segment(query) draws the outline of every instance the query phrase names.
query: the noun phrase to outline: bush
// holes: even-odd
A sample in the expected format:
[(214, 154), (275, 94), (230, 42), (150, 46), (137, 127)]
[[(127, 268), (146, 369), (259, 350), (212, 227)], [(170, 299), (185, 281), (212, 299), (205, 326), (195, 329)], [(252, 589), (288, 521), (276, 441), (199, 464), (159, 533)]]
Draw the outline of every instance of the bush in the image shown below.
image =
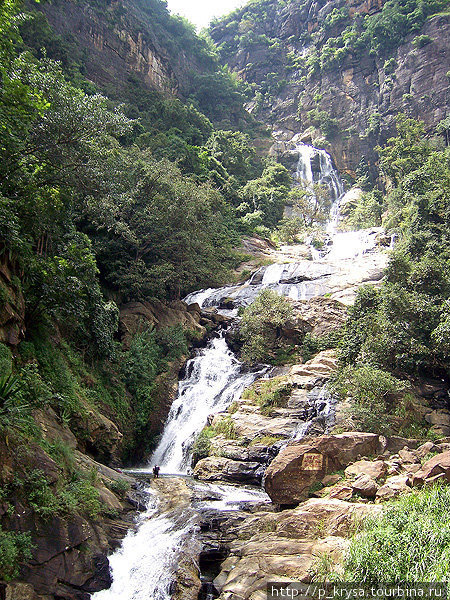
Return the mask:
[(19, 533), (11, 531), (3, 531), (0, 525), (0, 579), (9, 581), (19, 575), (19, 570), (20, 562), (31, 558), (31, 554), (32, 546), (29, 532), (23, 533)]
[(412, 45), (416, 48), (421, 48), (430, 43), (434, 40), (428, 35), (418, 35), (420, 36), (416, 36), (412, 42)]
[(331, 383), (331, 390), (343, 398), (350, 396), (351, 400), (348, 415), (352, 417), (358, 430), (379, 433), (388, 433), (390, 429), (390, 422), (387, 416), (392, 408), (394, 398), (406, 390), (405, 383), (397, 379), (390, 373), (369, 365), (361, 366), (348, 366), (340, 370)]
[(369, 584), (410, 582), (419, 581), (446, 581), (450, 570), (450, 487), (437, 486), (410, 493), (387, 507), (380, 518), (367, 521), (362, 531), (353, 538), (345, 560), (343, 577), (345, 581), (362, 582)]
[(239, 330), (244, 342), (242, 348), (242, 357), (244, 361), (251, 363), (273, 359), (275, 355), (275, 350), (281, 346), (280, 334), (282, 328), (293, 316), (292, 307), (288, 300), (282, 297), (272, 290), (266, 289), (259, 294), (251, 305), (244, 310)]
[(315, 336), (309, 333), (306, 334), (303, 341), (301, 349), (301, 354), (303, 362), (310, 360), (313, 356), (322, 351), (329, 349), (336, 348), (342, 338), (343, 334), (342, 329), (338, 329), (321, 336)]
[(216, 430), (212, 427), (205, 427), (201, 432), (197, 438), (194, 445), (193, 450), (193, 456), (192, 460), (194, 465), (200, 460), (209, 456), (211, 449), (211, 440), (216, 434)]

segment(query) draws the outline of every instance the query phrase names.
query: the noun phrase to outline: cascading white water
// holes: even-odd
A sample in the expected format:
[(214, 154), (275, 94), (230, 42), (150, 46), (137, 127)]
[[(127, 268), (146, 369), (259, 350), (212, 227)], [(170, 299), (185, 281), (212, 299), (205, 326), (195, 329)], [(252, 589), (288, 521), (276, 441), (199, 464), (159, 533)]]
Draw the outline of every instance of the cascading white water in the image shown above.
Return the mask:
[(123, 541), (120, 549), (109, 558), (113, 580), (113, 584), (108, 590), (104, 590), (93, 595), (91, 600), (169, 600), (172, 596), (170, 590), (179, 557), (182, 542), (193, 530), (195, 524), (193, 518), (182, 514), (178, 520), (165, 517), (164, 515), (156, 516), (157, 508), (157, 500), (153, 494), (150, 498), (148, 509), (139, 518), (137, 531), (130, 531)]
[(330, 190), (331, 198), (335, 203), (344, 193), (344, 187), (338, 173), (334, 167), (331, 157), (325, 150), (316, 148), (307, 144), (301, 143), (296, 146), (295, 151), (299, 156), (296, 173), (296, 179), (302, 187), (311, 189), (314, 184), (326, 185)]
[(331, 394), (326, 384), (321, 387), (319, 392), (315, 398), (311, 398), (311, 404), (314, 411), (314, 416), (306, 421), (298, 427), (297, 431), (294, 432), (292, 439), (297, 440), (303, 439), (309, 432), (314, 422), (318, 419), (322, 420), (325, 427), (325, 433), (328, 431), (329, 427), (333, 425), (335, 421), (335, 417), (334, 410), (336, 402), (336, 398)]
[(192, 447), (197, 436), (206, 424), (209, 416), (224, 410), (235, 400), (239, 399), (242, 391), (265, 371), (250, 372), (242, 373), (242, 365), (228, 348), (224, 336), (213, 339), (197, 356), (189, 361), (186, 367), (187, 376), (180, 382), (178, 395), (172, 405), (161, 440), (152, 456), (150, 466), (159, 465), (164, 473), (187, 473), (190, 467)]

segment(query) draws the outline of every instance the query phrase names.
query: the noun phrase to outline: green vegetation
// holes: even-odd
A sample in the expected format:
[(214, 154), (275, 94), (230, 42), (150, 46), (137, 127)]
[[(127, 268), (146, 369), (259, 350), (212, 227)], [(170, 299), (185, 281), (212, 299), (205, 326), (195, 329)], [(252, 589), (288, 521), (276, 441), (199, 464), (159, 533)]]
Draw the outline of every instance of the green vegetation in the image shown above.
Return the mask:
[(239, 327), (239, 334), (243, 341), (242, 351), (241, 352), (243, 360), (250, 363), (255, 363), (259, 361), (269, 361), (276, 358), (277, 351), (283, 348), (284, 344), (280, 336), (282, 328), (289, 322), (293, 314), (292, 307), (288, 300), (280, 296), (272, 290), (266, 289), (259, 294), (251, 305), (244, 310)]
[(343, 333), (342, 329), (338, 329), (331, 331), (327, 334), (320, 336), (315, 336), (311, 334), (306, 334), (303, 340), (300, 352), (304, 363), (312, 358), (316, 354), (325, 350), (337, 348), (342, 338)]
[(239, 436), (237, 435), (235, 424), (230, 415), (227, 415), (218, 421), (216, 425), (207, 426), (206, 425), (198, 436), (194, 444), (192, 458), (194, 466), (198, 461), (211, 455), (212, 451), (212, 439), (217, 436), (220, 435), (229, 440), (237, 440)]
[(351, 399), (348, 414), (355, 424), (356, 430), (380, 433), (390, 433), (393, 424), (388, 415), (393, 412), (396, 402), (400, 404), (399, 400), (406, 390), (405, 384), (386, 372), (366, 364), (359, 366), (348, 366), (340, 370), (331, 385), (331, 390), (344, 399), (349, 396)]
[(364, 192), (358, 200), (353, 203), (346, 204), (344, 208), (344, 212), (343, 229), (355, 230), (382, 226), (382, 216), (384, 205), (384, 199), (382, 193), (378, 190), (374, 190), (369, 192)]
[(31, 553), (32, 547), (29, 533), (21, 533), (9, 531), (5, 531), (0, 527), (0, 578), (5, 581), (9, 581), (18, 576), (20, 563), (25, 560), (31, 558)]
[(245, 390), (242, 395), (243, 400), (244, 399), (252, 400), (260, 405), (262, 414), (270, 414), (272, 408), (279, 407), (285, 407), (293, 389), (292, 385), (286, 382), (285, 378), (281, 377), (277, 377), (259, 381), (251, 387)]
[(345, 581), (362, 582), (366, 584), (395, 583), (410, 581), (438, 582), (447, 580), (450, 563), (450, 489), (440, 485), (413, 492), (386, 506), (381, 517), (366, 521), (361, 531), (353, 538), (345, 560), (343, 574), (337, 577)]
[(450, 212), (450, 155), (448, 147), (439, 147), (425, 137), (423, 124), (400, 115), (397, 120), (398, 136), (390, 139), (385, 147), (379, 150), (383, 172), (392, 184), (386, 202), (388, 211), (386, 225), (397, 232), (400, 238), (389, 262), (385, 282), (381, 288), (364, 287), (360, 289), (354, 306), (350, 310), (340, 353), (344, 364), (370, 363), (381, 369), (394, 372), (397, 376), (414, 375), (447, 376), (448, 372), (449, 349), (448, 344), (450, 283), (449, 276), (449, 238), (447, 225)]

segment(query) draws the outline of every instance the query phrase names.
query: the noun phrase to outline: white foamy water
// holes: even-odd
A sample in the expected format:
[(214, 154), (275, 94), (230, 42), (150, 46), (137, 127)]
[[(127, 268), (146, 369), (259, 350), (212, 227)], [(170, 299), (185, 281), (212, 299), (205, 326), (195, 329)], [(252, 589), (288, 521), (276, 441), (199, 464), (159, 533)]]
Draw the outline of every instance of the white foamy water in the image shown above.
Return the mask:
[(188, 535), (192, 534), (195, 524), (193, 519), (182, 515), (180, 520), (174, 520), (163, 515), (155, 516), (157, 509), (157, 497), (152, 493), (148, 508), (140, 517), (137, 531), (130, 531), (122, 542), (121, 548), (109, 557), (110, 565), (113, 581), (111, 588), (96, 593), (91, 596), (92, 600), (169, 600), (172, 595), (170, 591), (180, 554), (182, 543)]
[(159, 465), (163, 473), (188, 473), (191, 461), (191, 450), (197, 436), (206, 424), (210, 415), (223, 411), (235, 400), (239, 399), (244, 389), (250, 385), (265, 369), (255, 372), (243, 372), (241, 364), (229, 349), (224, 338), (220, 337), (214, 339), (194, 358), (189, 361), (186, 367), (186, 376), (180, 383), (177, 397), (172, 405), (161, 440), (151, 458), (150, 466)]

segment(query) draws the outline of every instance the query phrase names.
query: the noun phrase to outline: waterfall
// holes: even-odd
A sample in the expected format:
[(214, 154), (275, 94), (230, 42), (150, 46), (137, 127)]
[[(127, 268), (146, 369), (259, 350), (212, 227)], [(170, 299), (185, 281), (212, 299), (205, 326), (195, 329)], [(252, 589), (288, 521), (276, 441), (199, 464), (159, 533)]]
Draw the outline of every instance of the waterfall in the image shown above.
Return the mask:
[(242, 365), (228, 348), (225, 339), (221, 336), (210, 341), (207, 347), (186, 364), (186, 377), (180, 382), (178, 395), (172, 405), (161, 440), (151, 458), (150, 466), (159, 465), (164, 473), (187, 473), (190, 467), (192, 448), (196, 438), (206, 424), (209, 416), (225, 410), (234, 400), (238, 400), (244, 389), (252, 384), (254, 380), (265, 372), (266, 368), (251, 372), (243, 372)]
[(171, 588), (183, 542), (193, 531), (195, 523), (191, 515), (180, 514), (178, 518), (168, 518), (163, 515), (157, 515), (157, 498), (152, 494), (147, 510), (139, 518), (137, 531), (130, 531), (123, 541), (120, 549), (109, 558), (113, 579), (112, 587), (92, 595), (93, 600), (168, 600), (172, 597)]
[[(172, 600), (173, 586), (180, 557), (195, 543), (202, 512), (235, 510), (241, 508), (243, 503), (270, 502), (264, 491), (229, 485), (196, 482), (183, 478), (183, 484), (191, 488), (193, 500), (162, 513), (159, 508), (155, 492), (149, 489), (150, 498), (147, 510), (139, 517), (137, 530), (129, 532), (119, 549), (110, 558), (113, 583), (110, 589), (94, 594), (92, 600)], [(325, 151), (303, 144), (298, 144), (296, 149), (299, 157), (296, 174), (298, 184), (310, 189), (314, 183), (327, 184), (334, 202), (328, 229), (332, 243), (329, 253), (318, 253), (317, 261), (302, 261), (261, 267), (250, 279), (242, 284), (196, 291), (185, 298), (186, 303), (197, 303), (203, 307), (213, 307), (232, 317), (237, 312), (237, 307), (250, 305), (262, 289), (268, 288), (298, 301), (330, 293), (329, 278), (340, 274), (335, 265), (359, 256), (375, 246), (376, 230), (336, 234), (336, 225), (339, 218), (339, 202), (344, 192), (342, 183), (329, 155)], [(230, 350), (223, 335), (214, 338), (187, 363), (184, 376), (180, 383), (177, 397), (173, 403), (160, 441), (148, 465), (143, 471), (149, 473), (153, 465), (159, 465), (163, 474), (186, 475), (190, 470), (193, 444), (210, 416), (223, 411), (241, 396), (242, 392), (267, 371), (266, 367), (251, 371), (245, 369)], [(318, 385), (308, 393), (304, 420), (293, 433), (291, 439), (299, 440), (314, 430), (315, 423), (326, 429), (333, 423), (335, 401), (325, 386)], [(229, 311), (231, 298), (236, 307)]]
[(325, 426), (325, 433), (335, 422), (335, 409), (336, 399), (328, 389), (326, 384), (318, 388), (313, 389), (308, 396), (311, 404), (311, 410), (312, 414), (310, 418), (300, 425), (297, 430), (293, 435), (291, 439), (300, 440), (304, 438), (309, 432), (314, 423), (319, 420), (322, 421)]
[(344, 194), (344, 187), (337, 171), (334, 167), (331, 157), (325, 150), (316, 148), (312, 146), (301, 143), (296, 146), (295, 150), (298, 154), (298, 160), (295, 178), (300, 185), (307, 189), (311, 189), (314, 184), (326, 185), (330, 189), (331, 198), (334, 203)]

